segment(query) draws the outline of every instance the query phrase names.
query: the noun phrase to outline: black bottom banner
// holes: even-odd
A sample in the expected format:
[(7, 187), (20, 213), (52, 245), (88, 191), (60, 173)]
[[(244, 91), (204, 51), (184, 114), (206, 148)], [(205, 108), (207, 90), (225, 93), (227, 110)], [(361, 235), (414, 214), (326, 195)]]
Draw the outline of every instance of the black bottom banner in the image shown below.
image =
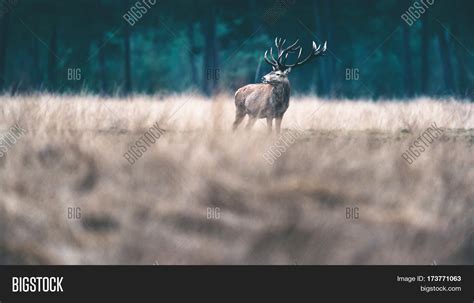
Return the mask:
[(405, 302), (474, 302), (474, 266), (468, 266), (0, 266), (0, 303), (21, 302), (95, 302), (106, 298), (106, 301), (123, 302), (173, 300), (187, 299), (224, 302), (230, 299), (246, 301), (250, 301), (263, 296), (266, 302), (271, 299), (287, 300), (289, 302), (389, 302), (401, 300)]

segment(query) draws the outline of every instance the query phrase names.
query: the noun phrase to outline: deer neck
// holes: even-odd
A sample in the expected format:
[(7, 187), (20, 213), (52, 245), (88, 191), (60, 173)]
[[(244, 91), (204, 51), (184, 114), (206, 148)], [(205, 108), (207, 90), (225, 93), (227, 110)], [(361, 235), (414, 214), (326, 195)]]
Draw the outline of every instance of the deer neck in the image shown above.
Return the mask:
[(289, 81), (285, 81), (271, 86), (273, 86), (273, 88), (272, 93), (275, 101), (279, 103), (287, 103), (289, 102), (290, 90), (290, 85)]

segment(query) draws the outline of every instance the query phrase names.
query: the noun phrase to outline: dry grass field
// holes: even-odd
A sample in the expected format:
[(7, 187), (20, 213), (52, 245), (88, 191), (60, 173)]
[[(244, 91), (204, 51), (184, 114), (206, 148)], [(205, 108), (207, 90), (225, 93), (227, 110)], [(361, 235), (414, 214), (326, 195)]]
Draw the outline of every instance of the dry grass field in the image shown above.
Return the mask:
[[(304, 97), (293, 97), (282, 125), (282, 136), (292, 135), (293, 140), (270, 162), (263, 156), (283, 138), (267, 134), (265, 120), (260, 120), (250, 132), (240, 129), (235, 133), (230, 132), (235, 110), (231, 96), (218, 96), (214, 102), (192, 95), (137, 97), (130, 99), (103, 99), (91, 96), (32, 95), (34, 96), (0, 97), (0, 130), (3, 137), (16, 122), (25, 132), (0, 160), (0, 264), (341, 264), (474, 264), (474, 118), (471, 104), (458, 101), (418, 99), (410, 102), (326, 100)], [(436, 140), (410, 165), (401, 156), (419, 135), (433, 123), (443, 130), (442, 136)], [(165, 132), (132, 166), (122, 155), (157, 122)], [(81, 209), (75, 216), (71, 217), (70, 209)]]

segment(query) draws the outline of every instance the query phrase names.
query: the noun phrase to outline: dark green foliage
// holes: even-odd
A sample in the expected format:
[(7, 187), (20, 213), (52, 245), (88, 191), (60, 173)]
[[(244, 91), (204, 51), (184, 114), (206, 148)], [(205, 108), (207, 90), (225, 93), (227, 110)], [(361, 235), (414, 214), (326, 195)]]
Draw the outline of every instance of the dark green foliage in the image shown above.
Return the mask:
[[(232, 91), (243, 85), (257, 80), (271, 68), (262, 61), (263, 52), (272, 45), (275, 35), (292, 40), (299, 38), (304, 52), (310, 49), (312, 39), (319, 43), (327, 40), (329, 48), (327, 56), (292, 72), (290, 76), (294, 93), (315, 93), (323, 97), (374, 98), (400, 98), (424, 95), (435, 96), (451, 95), (463, 98), (473, 99), (474, 63), (474, 20), (470, 14), (474, 9), (474, 2), (469, 0), (435, 1), (410, 27), (401, 17), (415, 1), (375, 0), (279, 0), (269, 1), (157, 0), (139, 0), (150, 4), (145, 14), (130, 26), (123, 17), (130, 8), (137, 5), (135, 0), (0, 0), (2, 4), (0, 12), (0, 90), (10, 93), (26, 93), (41, 90), (60, 92), (89, 92), (101, 94), (175, 92), (197, 90), (210, 95), (219, 91)], [(71, 79), (70, 70), (80, 69), (80, 77)]]

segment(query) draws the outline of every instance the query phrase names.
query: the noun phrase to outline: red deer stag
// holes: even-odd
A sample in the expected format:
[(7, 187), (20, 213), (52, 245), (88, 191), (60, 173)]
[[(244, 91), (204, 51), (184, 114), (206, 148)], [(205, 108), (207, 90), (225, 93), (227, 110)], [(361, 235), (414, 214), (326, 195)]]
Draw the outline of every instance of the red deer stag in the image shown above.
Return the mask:
[[(301, 61), (302, 47), (297, 45), (299, 40), (284, 49), (284, 45), (286, 41), (276, 37), (275, 42), (277, 50), (277, 60), (273, 55), (273, 48), (270, 48), (270, 57), (268, 57), (268, 49), (264, 55), (265, 61), (272, 66), (273, 70), (262, 78), (263, 83), (257, 84), (250, 84), (240, 88), (235, 94), (236, 116), (233, 125), (233, 131), (237, 128), (247, 114), (249, 118), (246, 128), (250, 129), (254, 124), (258, 118), (266, 118), (269, 132), (271, 132), (273, 119), (275, 118), (276, 132), (280, 133), (281, 122), (284, 114), (289, 106), (290, 90), (290, 84), (287, 76), (291, 72), (292, 68), (299, 67), (317, 57), (324, 55), (327, 49), (326, 41), (322, 47), (313, 42), (312, 46), (312, 50), (308, 56)], [(291, 64), (286, 63), (289, 54), (298, 53), (295, 63)]]

